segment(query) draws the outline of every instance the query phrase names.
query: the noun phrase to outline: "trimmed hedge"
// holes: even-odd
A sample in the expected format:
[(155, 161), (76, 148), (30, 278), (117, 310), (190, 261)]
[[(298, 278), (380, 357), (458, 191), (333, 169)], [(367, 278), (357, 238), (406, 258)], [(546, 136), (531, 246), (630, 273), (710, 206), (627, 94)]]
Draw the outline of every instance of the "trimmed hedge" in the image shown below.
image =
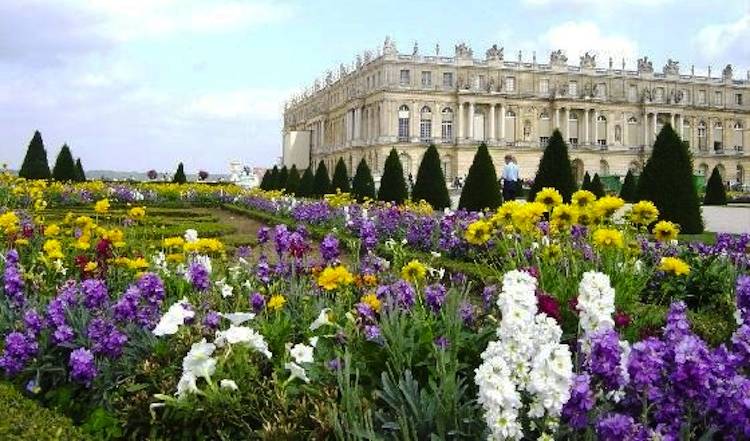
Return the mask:
[(25, 397), (13, 385), (0, 381), (0, 439), (10, 441), (61, 441), (90, 440), (91, 438), (86, 435), (66, 417), (60, 415), (49, 409), (42, 407), (34, 401)]

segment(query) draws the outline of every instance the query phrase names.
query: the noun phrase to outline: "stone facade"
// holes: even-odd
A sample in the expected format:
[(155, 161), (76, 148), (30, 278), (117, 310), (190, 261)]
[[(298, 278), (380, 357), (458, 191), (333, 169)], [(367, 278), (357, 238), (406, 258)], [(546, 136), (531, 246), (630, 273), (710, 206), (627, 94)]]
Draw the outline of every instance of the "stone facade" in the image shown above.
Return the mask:
[(585, 171), (602, 175), (624, 175), (629, 168), (639, 172), (662, 125), (671, 123), (693, 151), (696, 173), (709, 173), (714, 166), (719, 166), (726, 182), (748, 184), (750, 132), (750, 80), (735, 80), (729, 64), (718, 78), (681, 72), (679, 63), (670, 59), (659, 73), (647, 57), (638, 60), (636, 71), (626, 70), (624, 59), (617, 69), (610, 58), (602, 68), (595, 55), (585, 54), (574, 67), (561, 51), (553, 51), (545, 62), (523, 62), (520, 52), (516, 61), (506, 60), (503, 47), (493, 46), (485, 52), (485, 59), (476, 59), (471, 48), (464, 44), (455, 45), (454, 56), (441, 56), (437, 46), (433, 55), (421, 55), (416, 44), (411, 54), (399, 53), (394, 42), (387, 37), (381, 51), (364, 53), (351, 68), (341, 65), (336, 75), (331, 71), (304, 93), (289, 100), (284, 110), (284, 131), (310, 131), (312, 165), (323, 159), (332, 171), (338, 158), (343, 158), (351, 174), (363, 156), (378, 178), (391, 147), (398, 149), (406, 173), (415, 174), (427, 143), (437, 144), (447, 180), (466, 175), (478, 143), (487, 142), (499, 172), (504, 154), (511, 153), (517, 158), (523, 178), (532, 178), (547, 140), (554, 128), (559, 128), (570, 147), (571, 159), (579, 181)]

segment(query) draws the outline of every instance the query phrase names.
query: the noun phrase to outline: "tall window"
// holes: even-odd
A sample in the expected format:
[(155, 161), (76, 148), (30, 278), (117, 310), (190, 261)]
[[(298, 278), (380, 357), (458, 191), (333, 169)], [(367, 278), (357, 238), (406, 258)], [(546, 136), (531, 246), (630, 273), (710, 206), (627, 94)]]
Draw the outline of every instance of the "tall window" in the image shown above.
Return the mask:
[(541, 79), (539, 82), (539, 91), (541, 94), (545, 94), (549, 93), (549, 80), (547, 79)]
[(741, 93), (737, 93), (736, 95), (735, 93), (735, 104), (740, 106), (743, 105), (743, 96)]
[(507, 92), (511, 92), (515, 91), (515, 77), (506, 77), (506, 90)]
[(400, 85), (404, 86), (410, 84), (410, 71), (407, 69), (402, 69), (400, 72)]
[(605, 98), (607, 94), (606, 91), (606, 84), (604, 83), (600, 83), (597, 85), (597, 89), (596, 93), (597, 97), (601, 98)]
[(578, 95), (577, 88), (577, 82), (575, 81), (570, 81), (569, 84), (569, 95), (574, 96), (574, 97)]
[(697, 104), (701, 105), (705, 105), (706, 103), (706, 91), (704, 90), (699, 90), (698, 95), (698, 102)]
[(430, 71), (423, 71), (421, 74), (421, 83), (422, 87), (431, 87), (432, 85), (432, 76)]
[(638, 100), (637, 87), (636, 85), (630, 85), (629, 88), (628, 93), (628, 97), (629, 101), (634, 102)]
[(662, 102), (664, 99), (664, 89), (660, 87), (658, 87), (657, 89), (656, 87), (655, 100), (657, 102)]
[(697, 127), (697, 135), (698, 137), (699, 149), (704, 150), (705, 150), (707, 145), (706, 132), (706, 125), (704, 121), (700, 121)]
[(453, 86), (453, 73), (449, 72), (445, 72), (444, 74), (443, 72), (443, 86), (445, 87), (452, 88)]
[(432, 120), (431, 109), (425, 105), (421, 110), (420, 115), (420, 140), (423, 142), (430, 142), (432, 138)]
[(453, 110), (447, 107), (442, 110), (441, 136), (443, 143), (451, 143), (453, 139)]
[(479, 85), (477, 86), (481, 89), (484, 89), (486, 84), (486, 80), (484, 75), (479, 75), (478, 78)]
[(718, 91), (716, 91), (714, 95), (714, 105), (720, 106), (723, 102), (722, 92)]
[(398, 117), (398, 141), (409, 141), (409, 121), (410, 115), (408, 106), (403, 105), (399, 108)]

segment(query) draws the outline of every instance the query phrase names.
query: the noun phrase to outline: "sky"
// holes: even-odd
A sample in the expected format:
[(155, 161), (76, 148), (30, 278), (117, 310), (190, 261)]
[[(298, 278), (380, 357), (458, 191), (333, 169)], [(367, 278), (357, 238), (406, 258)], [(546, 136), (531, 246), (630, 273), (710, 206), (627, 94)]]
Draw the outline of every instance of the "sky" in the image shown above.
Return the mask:
[(51, 164), (65, 142), (88, 169), (172, 171), (181, 160), (188, 171), (226, 172), (232, 159), (251, 166), (271, 166), (280, 155), (283, 101), (341, 63), (352, 64), (357, 54), (380, 47), (388, 34), (402, 52), (410, 53), (416, 40), (422, 53), (433, 54), (437, 43), (443, 55), (452, 55), (455, 43), (466, 42), (480, 58), (492, 43), (505, 47), (506, 58), (516, 60), (519, 49), (527, 62), (535, 50), (539, 61), (548, 60), (550, 50), (562, 49), (573, 64), (584, 51), (596, 52), (601, 66), (610, 55), (634, 68), (637, 57), (648, 56), (659, 71), (668, 58), (679, 60), (684, 73), (694, 64), (696, 73), (704, 74), (710, 64), (715, 77), (728, 62), (735, 66), (735, 78), (745, 78), (750, 62), (750, 0), (550, 0), (488, 1), (465, 0), (353, 1), (314, 0), (298, 1), (214, 0), (1, 0), (0, 5), (0, 162), (18, 168), (35, 129), (41, 131)]

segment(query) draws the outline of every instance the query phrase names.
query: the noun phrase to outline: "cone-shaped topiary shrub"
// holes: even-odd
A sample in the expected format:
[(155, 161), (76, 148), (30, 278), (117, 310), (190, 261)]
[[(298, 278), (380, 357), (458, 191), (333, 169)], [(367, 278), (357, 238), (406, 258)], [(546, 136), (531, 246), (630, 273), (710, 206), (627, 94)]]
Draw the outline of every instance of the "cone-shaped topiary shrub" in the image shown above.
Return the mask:
[(482, 210), (486, 208), (493, 209), (497, 208), (502, 202), (498, 181), (492, 159), (485, 143), (481, 143), (478, 148), (471, 165), (462, 190), (459, 202), (459, 208), (475, 211)]
[(375, 199), (375, 187), (373, 178), (369, 167), (363, 157), (358, 165), (355, 175), (352, 182), (352, 194), (360, 203), (366, 198)]
[(75, 180), (78, 182), (86, 182), (87, 180), (80, 158), (77, 158), (75, 166), (76, 166), (76, 175)]
[(289, 194), (296, 194), (296, 192), (300, 183), (300, 176), (295, 164), (290, 168), (285, 186), (286, 192)]
[(333, 179), (331, 185), (331, 191), (335, 192), (337, 189), (344, 193), (346, 193), (350, 191), (349, 177), (347, 168), (344, 162), (343, 158), (339, 158), (336, 164), (334, 172)]
[(384, 169), (379, 188), (377, 198), (382, 201), (395, 202), (399, 204), (403, 203), (408, 198), (408, 192), (402, 165), (398, 157), (396, 150), (392, 149), (389, 154), (384, 165)]
[(560, 131), (556, 129), (552, 135), (540, 161), (536, 176), (527, 200), (533, 201), (540, 190), (546, 187), (554, 187), (559, 191), (565, 201), (570, 201), (572, 193), (576, 190), (576, 186), (568, 153), (568, 148), (562, 137)]
[(312, 196), (317, 197), (321, 197), (331, 191), (331, 184), (327, 168), (324, 162), (321, 160), (318, 165), (315, 175), (315, 177), (313, 189)]
[(315, 181), (315, 179), (311, 167), (313, 166), (309, 166), (303, 174), (295, 193), (296, 197), (312, 197)]
[(591, 191), (591, 178), (590, 174), (586, 171), (583, 178), (581, 186), (581, 190)]
[(53, 178), (55, 181), (68, 182), (76, 181), (76, 166), (71, 152), (67, 144), (64, 144), (61, 149), (57, 157), (52, 173)]
[(434, 209), (441, 210), (447, 207), (450, 207), (451, 203), (442, 168), (440, 162), (439, 154), (434, 144), (430, 144), (423, 157), (418, 170), (416, 182), (412, 191), (411, 198), (414, 201), (426, 200)]
[(727, 200), (726, 191), (718, 167), (715, 166), (707, 183), (705, 196), (704, 199), (704, 205), (727, 205)]
[(598, 173), (596, 173), (591, 181), (589, 192), (590, 191), (598, 198), (604, 197), (606, 193)]
[(176, 171), (173, 177), (172, 183), (176, 183), (181, 184), (188, 182), (186, 176), (184, 172), (184, 167), (182, 162), (180, 162)]
[(620, 196), (624, 201), (629, 202), (636, 202), (637, 196), (636, 198), (637, 186), (636, 179), (634, 175), (630, 169), (626, 175), (624, 180), (623, 185), (620, 191)]
[(51, 175), (48, 162), (47, 155), (40, 132), (36, 130), (29, 145), (21, 167), (19, 171), (19, 176), (28, 179), (50, 179)]

